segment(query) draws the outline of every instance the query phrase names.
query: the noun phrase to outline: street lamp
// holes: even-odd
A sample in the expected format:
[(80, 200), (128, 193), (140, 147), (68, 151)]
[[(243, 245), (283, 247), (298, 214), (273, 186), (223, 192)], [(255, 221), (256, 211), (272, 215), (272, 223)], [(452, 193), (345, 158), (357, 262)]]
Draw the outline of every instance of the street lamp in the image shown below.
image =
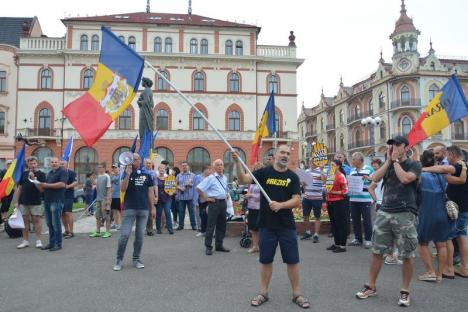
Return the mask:
[(370, 117), (366, 117), (368, 118), (363, 118), (361, 121), (361, 125), (364, 127), (377, 126), (377, 127), (381, 125), (382, 121), (383, 120), (379, 117), (374, 118)]

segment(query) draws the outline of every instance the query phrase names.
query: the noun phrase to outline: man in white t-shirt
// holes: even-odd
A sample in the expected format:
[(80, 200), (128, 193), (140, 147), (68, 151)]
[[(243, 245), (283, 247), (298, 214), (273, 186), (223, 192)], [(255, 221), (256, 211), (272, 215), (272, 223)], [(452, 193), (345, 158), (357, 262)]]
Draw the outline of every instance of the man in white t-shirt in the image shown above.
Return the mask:
[[(96, 220), (96, 231), (88, 236), (92, 237), (99, 237), (108, 238), (112, 236), (110, 232), (110, 212), (112, 196), (111, 187), (111, 180), (109, 175), (105, 172), (106, 168), (104, 163), (98, 165), (98, 174), (96, 182), (96, 191), (97, 195), (95, 204), (96, 210), (95, 214)], [(105, 227), (106, 231), (103, 233), (100, 232), (102, 221), (106, 222), (105, 223)]]

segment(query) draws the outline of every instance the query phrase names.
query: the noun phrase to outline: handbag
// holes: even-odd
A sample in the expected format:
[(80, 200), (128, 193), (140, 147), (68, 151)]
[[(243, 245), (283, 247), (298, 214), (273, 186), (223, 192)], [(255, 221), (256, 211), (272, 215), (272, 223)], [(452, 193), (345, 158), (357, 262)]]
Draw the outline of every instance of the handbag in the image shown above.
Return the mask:
[(24, 229), (25, 227), (24, 220), (23, 220), (21, 211), (17, 208), (15, 208), (14, 211), (14, 213), (9, 217), (8, 222), (9, 226), (13, 229)]
[(444, 188), (440, 180), (438, 175), (436, 175), (436, 178), (439, 183), (440, 186), (442, 191), (443, 191), (445, 203), (445, 207), (447, 212), (447, 214), (450, 220), (454, 221), (458, 219), (459, 210), (458, 209), (458, 204), (448, 198)]

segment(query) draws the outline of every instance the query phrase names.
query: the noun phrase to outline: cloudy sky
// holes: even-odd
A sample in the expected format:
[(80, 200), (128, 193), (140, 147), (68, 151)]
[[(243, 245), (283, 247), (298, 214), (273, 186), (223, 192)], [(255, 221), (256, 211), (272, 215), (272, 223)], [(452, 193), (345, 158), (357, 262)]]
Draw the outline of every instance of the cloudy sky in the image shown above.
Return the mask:
[[(289, 30), (295, 30), (298, 57), (306, 59), (298, 71), (298, 107), (304, 101), (306, 108), (318, 104), (322, 86), (327, 97), (335, 95), (338, 89), (339, 79), (342, 74), (345, 85), (351, 85), (368, 76), (377, 66), (381, 48), (385, 61), (391, 60), (392, 49), (389, 37), (400, 14), (400, 0), (254, 0), (192, 0), (193, 13), (219, 19), (256, 24), (262, 28), (258, 43), (268, 45), (288, 45)], [(468, 58), (468, 0), (406, 0), (406, 8), (415, 25), (421, 32), (419, 39), (419, 52), (424, 57), (427, 53), (431, 36), (436, 55), (461, 56)], [(5, 16), (38, 16), (45, 35), (52, 36), (63, 36), (66, 30), (60, 20), (65, 16), (101, 15), (145, 11), (146, 0), (119, 1), (101, 0), (58, 1), (48, 0), (22, 0), (20, 1), (4, 1), (0, 15)], [(188, 0), (151, 0), (151, 8), (152, 12), (177, 13), (187, 13)]]

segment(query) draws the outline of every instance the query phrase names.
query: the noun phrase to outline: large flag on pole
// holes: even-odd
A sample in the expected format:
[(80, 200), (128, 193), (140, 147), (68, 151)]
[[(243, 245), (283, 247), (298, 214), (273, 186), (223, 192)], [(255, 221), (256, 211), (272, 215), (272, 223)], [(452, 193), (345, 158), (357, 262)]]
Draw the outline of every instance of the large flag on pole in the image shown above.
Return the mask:
[(92, 146), (105, 132), (113, 121), (122, 113), (126, 110), (131, 103), (138, 89), (143, 71), (144, 59), (129, 47), (107, 28), (102, 25), (102, 39), (101, 50), (98, 67), (94, 81), (90, 89), (83, 95), (66, 106), (63, 111), (64, 114), (79, 133), (81, 137), (85, 142), (87, 146)]
[(25, 152), (25, 145), (23, 145), (16, 158), (10, 165), (7, 170), (0, 184), (0, 201), (5, 197), (9, 196), (14, 188), (15, 184), (17, 184), (21, 178), (22, 174), (24, 170)]
[(66, 147), (64, 151), (61, 159), (66, 161), (69, 162), (73, 149), (74, 136), (72, 135), (69, 139)]
[(272, 91), (265, 109), (256, 132), (255, 137), (252, 143), (252, 150), (250, 155), (250, 159), (249, 163), (252, 165), (257, 161), (258, 157), (259, 148), (261, 141), (263, 137), (267, 137), (272, 135), (276, 132), (275, 113), (276, 115), (275, 108), (274, 94)]
[(453, 75), (442, 88), (441, 92), (437, 93), (420, 117), (415, 123), (408, 136), (410, 146), (414, 146), (428, 137), (432, 136), (452, 123), (468, 115), (468, 102), (461, 86), (455, 75)]

